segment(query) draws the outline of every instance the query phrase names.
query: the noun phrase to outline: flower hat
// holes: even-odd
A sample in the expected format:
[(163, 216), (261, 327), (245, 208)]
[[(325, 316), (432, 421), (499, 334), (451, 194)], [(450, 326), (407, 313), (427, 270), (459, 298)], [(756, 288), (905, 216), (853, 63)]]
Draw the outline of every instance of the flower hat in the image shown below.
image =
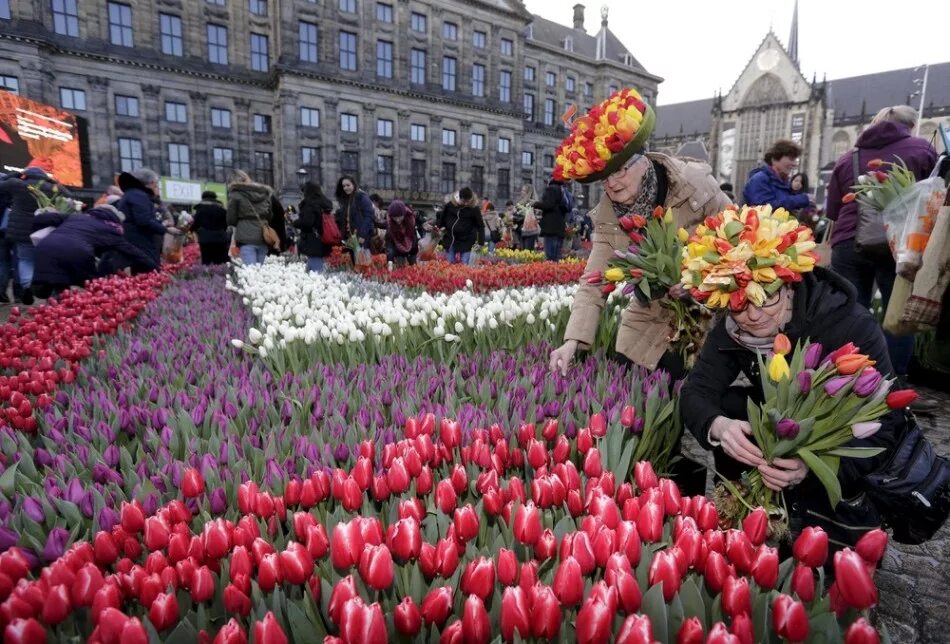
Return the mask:
[(574, 181), (588, 183), (604, 179), (617, 170), (635, 153), (642, 149), (654, 128), (655, 118), (652, 108), (643, 101), (636, 89), (626, 88), (617, 91), (601, 103), (591, 108), (587, 114), (573, 121), (570, 132), (555, 151), (554, 179), (561, 181)]
[(688, 238), (683, 250), (681, 283), (688, 288), (695, 299), (710, 308), (730, 308), (740, 311), (748, 302), (759, 307), (784, 284), (801, 281), (803, 273), (813, 270), (817, 260), (812, 230), (802, 225), (784, 209), (772, 210), (771, 205), (738, 208), (734, 206), (714, 216), (707, 217)]

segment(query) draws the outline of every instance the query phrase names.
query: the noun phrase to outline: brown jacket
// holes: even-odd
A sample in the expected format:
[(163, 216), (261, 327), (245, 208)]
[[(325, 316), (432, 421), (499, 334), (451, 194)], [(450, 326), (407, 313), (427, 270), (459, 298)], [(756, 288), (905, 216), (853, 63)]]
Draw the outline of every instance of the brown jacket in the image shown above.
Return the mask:
[[(672, 209), (676, 225), (691, 229), (705, 217), (718, 213), (732, 202), (720, 189), (709, 166), (704, 162), (682, 160), (658, 153), (648, 153), (648, 157), (666, 168), (668, 182), (665, 206)], [(617, 335), (616, 350), (638, 365), (653, 369), (670, 346), (669, 338), (672, 313), (655, 302), (645, 306), (632, 300), (621, 315), (621, 324)], [(615, 250), (625, 250), (629, 244), (629, 237), (621, 230), (610, 200), (605, 195), (591, 214), (594, 228), (592, 249), (584, 275), (605, 270)], [(565, 340), (576, 340), (581, 348), (589, 348), (594, 342), (601, 315), (606, 299), (599, 286), (588, 284), (583, 278), (579, 284), (573, 303), (571, 316), (565, 332)]]

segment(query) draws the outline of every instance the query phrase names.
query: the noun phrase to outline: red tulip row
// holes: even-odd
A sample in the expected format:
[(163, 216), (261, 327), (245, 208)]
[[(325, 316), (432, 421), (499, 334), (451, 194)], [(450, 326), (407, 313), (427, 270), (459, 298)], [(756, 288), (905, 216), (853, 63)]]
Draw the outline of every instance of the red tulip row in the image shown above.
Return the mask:
[[(632, 482), (615, 483), (613, 474), (597, 467), (602, 420), (597, 419), (574, 439), (525, 425), (506, 443), (498, 428), (474, 431), (472, 443), (462, 448), (459, 424), (427, 416), (407, 422), (406, 438), (378, 452), (371, 441), (359, 445), (360, 456), (351, 470), (320, 471), (286, 483), (282, 495), (262, 491), (253, 483), (241, 484), (232, 497), (239, 510), (231, 519), (194, 516), (183, 501), (173, 501), (149, 518), (137, 502), (122, 504), (120, 525), (72, 548), (31, 582), (25, 557), (15, 548), (0, 556), (0, 623), (9, 642), (39, 642), (87, 634), (90, 642), (133, 642), (165, 637), (244, 643), (251, 628), (256, 642), (308, 641), (316, 634), (331, 642), (383, 642), (392, 637), (439, 636), (442, 642), (487, 642), (496, 637), (632, 642), (708, 642), (799, 641), (821, 632), (854, 643), (878, 641), (876, 632), (856, 614), (877, 602), (872, 573), (887, 543), (881, 531), (868, 533), (855, 548), (835, 554), (836, 581), (825, 600), (815, 579), (828, 554), (828, 537), (819, 529), (807, 528), (794, 544), (795, 559), (780, 563), (777, 550), (765, 544), (768, 518), (761, 508), (746, 518), (741, 529), (719, 530), (717, 509), (704, 497), (682, 497), (673, 481), (657, 477), (649, 463), (636, 463)], [(189, 469), (181, 482), (185, 498), (201, 500), (207, 492), (201, 472)]]
[(84, 290), (68, 290), (52, 303), (38, 306), (23, 314), (19, 307), (12, 307), (7, 323), (0, 326), (0, 426), (10, 426), (29, 433), (36, 432), (35, 408), (44, 409), (52, 404), (52, 395), (60, 383), (72, 383), (79, 368), (79, 361), (90, 356), (95, 336), (112, 333), (135, 318), (144, 307), (158, 295), (171, 278), (169, 274), (187, 267), (194, 261), (193, 252), (187, 256), (192, 261), (165, 267), (165, 272), (149, 273), (133, 277), (115, 276), (89, 281)]
[(398, 283), (411, 288), (420, 288), (431, 293), (452, 293), (469, 287), (476, 292), (485, 292), (502, 288), (540, 286), (577, 283), (583, 274), (584, 263), (566, 263), (540, 262), (513, 265), (501, 263), (489, 265), (471, 266), (450, 263), (440, 260), (403, 267), (382, 275), (382, 279)]

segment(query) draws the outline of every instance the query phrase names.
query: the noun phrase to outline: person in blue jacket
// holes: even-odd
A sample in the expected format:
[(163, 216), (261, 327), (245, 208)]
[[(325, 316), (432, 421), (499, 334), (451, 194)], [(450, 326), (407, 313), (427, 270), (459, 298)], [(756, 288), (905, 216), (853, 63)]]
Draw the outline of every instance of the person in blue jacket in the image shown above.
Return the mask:
[(764, 156), (765, 165), (759, 167), (752, 172), (743, 190), (743, 198), (746, 205), (771, 205), (773, 209), (782, 208), (791, 211), (803, 209), (814, 205), (814, 199), (808, 194), (793, 192), (789, 182), (790, 177), (797, 165), (803, 148), (792, 141), (783, 139), (775, 142)]
[[(66, 215), (59, 213), (45, 213), (34, 216), (33, 229), (56, 227), (53, 231), (38, 244), (33, 279), (33, 291), (38, 297), (47, 298), (73, 286), (81, 286), (88, 280), (104, 275), (103, 270), (112, 271), (131, 265), (136, 272), (146, 272), (158, 268), (158, 261), (128, 241), (124, 235), (122, 213), (110, 205), (102, 205), (84, 213)], [(112, 261), (97, 268), (97, 258), (110, 253)]]
[[(121, 173), (117, 182), (124, 195), (115, 206), (124, 216), (124, 224), (125, 238), (149, 257), (156, 268), (160, 263), (160, 241), (165, 232), (178, 232), (173, 229), (167, 229), (157, 214), (156, 201), (159, 190), (159, 176), (153, 171), (146, 168), (139, 168), (130, 173), (126, 172)], [(133, 272), (138, 272), (137, 267)]]
[(353, 234), (357, 236), (360, 246), (369, 250), (371, 241), (375, 233), (375, 210), (369, 196), (364, 191), (360, 190), (356, 180), (353, 176), (344, 175), (338, 182), (335, 194), (336, 199), (340, 207), (336, 214), (337, 222), (343, 236), (344, 242)]

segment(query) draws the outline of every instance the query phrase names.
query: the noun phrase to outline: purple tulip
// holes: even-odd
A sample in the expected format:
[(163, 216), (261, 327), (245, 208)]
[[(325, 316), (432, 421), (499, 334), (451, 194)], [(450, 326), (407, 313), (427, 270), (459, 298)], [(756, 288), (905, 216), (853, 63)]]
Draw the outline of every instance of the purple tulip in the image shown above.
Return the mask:
[(72, 478), (67, 486), (65, 493), (65, 499), (72, 503), (78, 503), (82, 498), (85, 491), (81, 481), (77, 478)]
[(778, 422), (776, 426), (776, 434), (783, 439), (794, 439), (799, 434), (800, 430), (799, 423), (792, 419), (788, 418), (784, 418)]
[(85, 518), (90, 519), (95, 515), (95, 497), (92, 491), (87, 491), (79, 502), (78, 505), (81, 512)]
[(803, 358), (803, 362), (806, 369), (815, 369), (820, 363), (823, 352), (822, 344), (815, 342), (809, 344), (805, 351)]
[(4, 527), (0, 527), (0, 552), (4, 552), (10, 548), (18, 544), (19, 540), (19, 535), (12, 529)]
[(869, 367), (862, 370), (855, 382), (853, 390), (856, 395), (863, 398), (873, 394), (877, 389), (882, 379), (882, 375), (874, 367)]
[(114, 468), (120, 463), (120, 454), (118, 446), (114, 444), (112, 444), (107, 447), (103, 453), (103, 459), (109, 467)]
[(850, 376), (838, 376), (828, 381), (824, 386), (825, 391), (829, 396), (834, 397), (838, 396), (841, 391), (849, 384), (852, 382), (853, 378)]
[(44, 563), (50, 563), (61, 557), (65, 551), (66, 545), (70, 535), (68, 531), (62, 528), (57, 527), (52, 529), (48, 535), (45, 545), (41, 554), (41, 558)]
[(800, 394), (806, 396), (810, 393), (812, 386), (812, 373), (808, 370), (797, 373), (797, 381)]
[(211, 494), (209, 502), (210, 509), (212, 513), (217, 515), (222, 514), (227, 510), (227, 500), (225, 492), (223, 488), (216, 488)]
[(42, 506), (38, 500), (31, 496), (29, 496), (24, 499), (22, 507), (25, 514), (32, 520), (38, 523), (41, 523), (45, 521), (45, 513)]

